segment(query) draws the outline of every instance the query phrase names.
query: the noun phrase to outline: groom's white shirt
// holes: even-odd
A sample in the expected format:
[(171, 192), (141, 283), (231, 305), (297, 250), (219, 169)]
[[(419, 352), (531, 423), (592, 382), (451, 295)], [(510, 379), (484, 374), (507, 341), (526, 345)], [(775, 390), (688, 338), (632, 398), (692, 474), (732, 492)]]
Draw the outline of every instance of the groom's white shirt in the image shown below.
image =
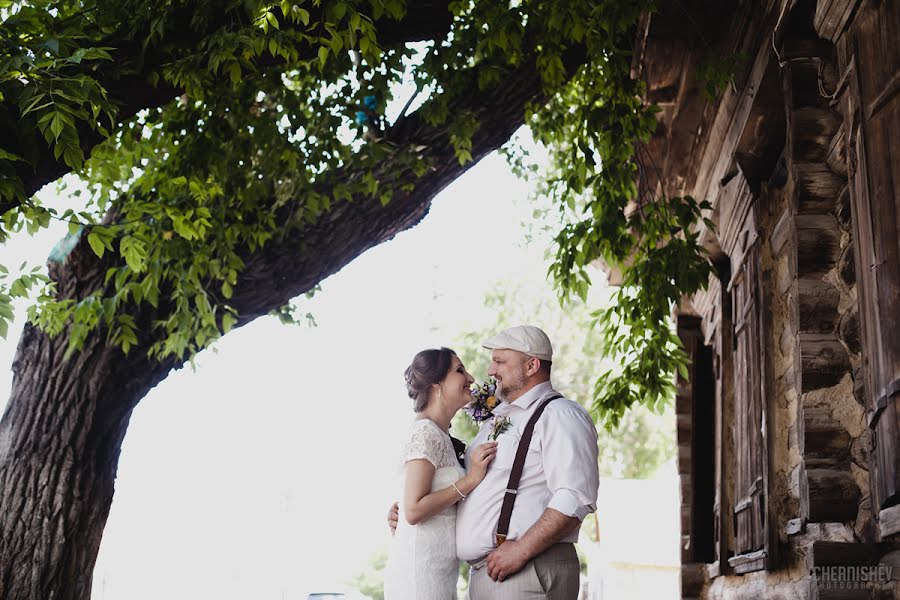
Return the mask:
[[(579, 404), (560, 397), (549, 404), (536, 424), (521, 478), (507, 539), (518, 539), (534, 524), (548, 507), (581, 520), (595, 510), (599, 483), (597, 432), (587, 411)], [(462, 560), (472, 561), (483, 557), (495, 548), (494, 539), (502, 503), (520, 437), (528, 421), (543, 399), (555, 393), (549, 381), (534, 387), (512, 403), (503, 402), (494, 409), (494, 415), (509, 417), (512, 426), (499, 436), (497, 456), (490, 465), (484, 480), (458, 504), (456, 539), (457, 555)], [(469, 464), (469, 454), (478, 446), (486, 441), (491, 431), (490, 421), (486, 421), (466, 452), (466, 460)], [(575, 542), (579, 536), (577, 529), (560, 541)]]

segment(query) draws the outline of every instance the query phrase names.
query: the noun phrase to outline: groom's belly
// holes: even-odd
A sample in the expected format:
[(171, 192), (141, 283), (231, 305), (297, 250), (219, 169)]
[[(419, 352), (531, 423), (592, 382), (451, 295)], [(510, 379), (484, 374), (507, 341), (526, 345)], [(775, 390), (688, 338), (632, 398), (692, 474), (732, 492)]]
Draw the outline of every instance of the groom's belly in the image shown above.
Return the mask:
[[(468, 495), (466, 499), (458, 504), (456, 536), (457, 557), (461, 560), (472, 561), (483, 557), (495, 548), (494, 537), (497, 527), (504, 495), (508, 481), (508, 472), (494, 474), (499, 481), (489, 481), (489, 476)], [(508, 539), (518, 539), (539, 519), (549, 500), (549, 493), (543, 478), (539, 477), (527, 483), (523, 476), (510, 522)]]

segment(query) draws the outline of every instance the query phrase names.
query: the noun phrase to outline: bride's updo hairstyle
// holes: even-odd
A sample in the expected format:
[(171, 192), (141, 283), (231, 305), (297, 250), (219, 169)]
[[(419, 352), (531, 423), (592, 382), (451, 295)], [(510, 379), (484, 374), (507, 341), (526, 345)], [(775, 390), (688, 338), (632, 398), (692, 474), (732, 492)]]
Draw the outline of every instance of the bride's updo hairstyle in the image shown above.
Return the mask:
[(414, 412), (422, 412), (428, 405), (430, 391), (433, 384), (440, 384), (445, 378), (450, 368), (452, 357), (457, 355), (454, 351), (444, 346), (439, 349), (427, 349), (416, 354), (412, 362), (404, 372), (408, 395), (414, 402), (413, 408)]

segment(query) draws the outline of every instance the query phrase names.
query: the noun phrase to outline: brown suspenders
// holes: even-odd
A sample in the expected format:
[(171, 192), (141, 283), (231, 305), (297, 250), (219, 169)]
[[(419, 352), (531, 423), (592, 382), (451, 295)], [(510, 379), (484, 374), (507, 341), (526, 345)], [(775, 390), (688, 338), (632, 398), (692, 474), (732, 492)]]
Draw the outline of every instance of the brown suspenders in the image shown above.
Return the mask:
[(543, 402), (535, 411), (526, 425), (519, 443), (502, 504), (496, 535), (496, 542), (497, 546), (501, 545), (506, 539), (521, 476), (535, 425), (547, 405), (555, 399), (562, 398), (562, 394), (554, 394)]

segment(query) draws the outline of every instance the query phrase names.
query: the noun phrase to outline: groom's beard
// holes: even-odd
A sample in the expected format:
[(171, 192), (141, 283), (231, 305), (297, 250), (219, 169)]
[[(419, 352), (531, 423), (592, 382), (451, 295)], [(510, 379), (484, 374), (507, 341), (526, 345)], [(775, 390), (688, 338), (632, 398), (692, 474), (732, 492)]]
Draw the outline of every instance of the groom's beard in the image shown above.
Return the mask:
[(521, 391), (525, 387), (526, 381), (524, 374), (520, 374), (516, 377), (508, 377), (503, 380), (498, 382), (498, 398), (503, 401), (510, 402), (509, 395), (514, 395)]

